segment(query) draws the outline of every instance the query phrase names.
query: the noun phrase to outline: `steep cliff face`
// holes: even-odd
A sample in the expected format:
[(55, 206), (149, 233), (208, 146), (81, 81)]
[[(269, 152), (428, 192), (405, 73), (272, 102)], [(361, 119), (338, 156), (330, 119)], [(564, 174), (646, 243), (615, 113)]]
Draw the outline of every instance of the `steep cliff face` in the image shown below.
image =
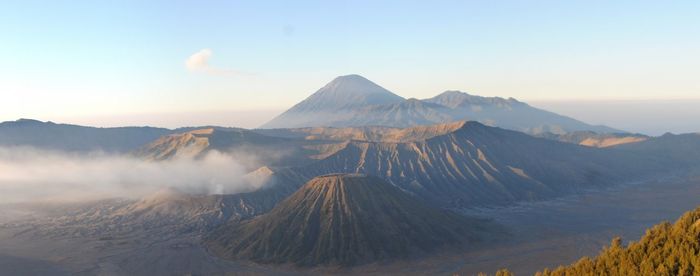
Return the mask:
[(469, 219), (447, 211), (431, 207), (379, 178), (361, 175), (334, 174), (314, 178), (268, 213), (240, 224), (234, 224), (220, 228), (207, 238), (207, 243), (214, 252), (226, 258), (238, 259), (243, 258), (265, 263), (295, 263), (301, 265), (351, 265), (388, 259), (408, 257), (415, 253), (424, 252), (450, 245), (462, 245), (477, 241), (489, 230), (495, 230), (491, 224), (481, 220)]

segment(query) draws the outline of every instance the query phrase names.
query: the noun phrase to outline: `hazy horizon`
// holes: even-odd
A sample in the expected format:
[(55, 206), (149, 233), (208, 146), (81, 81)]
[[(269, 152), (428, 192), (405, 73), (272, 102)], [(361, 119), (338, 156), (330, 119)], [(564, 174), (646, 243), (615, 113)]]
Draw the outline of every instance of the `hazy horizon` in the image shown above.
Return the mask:
[[(493, 5), (477, 2), (317, 2), (219, 3), (215, 4), (125, 1), (106, 3), (79, 1), (68, 3), (23, 1), (5, 4), (0, 12), (0, 29), (4, 35), (4, 43), (0, 43), (0, 98), (0, 120), (12, 120), (21, 117), (94, 125), (141, 125), (176, 126), (167, 114), (180, 118), (180, 124), (220, 124), (230, 126), (252, 127), (264, 121), (271, 111), (282, 111), (300, 101), (337, 76), (357, 73), (406, 98), (428, 98), (446, 90), (459, 90), (483, 96), (513, 97), (526, 102), (617, 101), (700, 99), (700, 87), (695, 72), (700, 63), (700, 23), (695, 13), (700, 5), (692, 0), (664, 3), (649, 1), (538, 3), (509, 2)], [(569, 114), (624, 129), (629, 127), (584, 113)], [(245, 120), (221, 118), (225, 114), (256, 114)], [(657, 131), (658, 127), (650, 129), (630, 125), (631, 131)], [(670, 131), (698, 131), (675, 125)], [(636, 116), (628, 113), (607, 113), (611, 116)]]
[[(700, 122), (688, 118), (700, 118), (700, 99), (676, 100), (651, 100), (577, 101), (540, 101), (526, 102), (532, 106), (567, 116), (595, 125), (604, 125), (633, 133), (638, 133), (654, 136), (658, 136), (668, 132), (677, 134), (686, 133), (700, 133)], [(147, 114), (119, 114), (83, 117), (53, 117), (49, 118), (25, 116), (20, 116), (13, 118), (1, 118), (0, 121), (12, 121), (22, 118), (59, 123), (98, 127), (150, 126), (167, 128), (172, 129), (181, 127), (202, 126), (211, 126), (234, 127), (252, 129), (258, 127), (286, 110), (286, 107), (274, 110), (238, 111), (216, 111), (159, 113)]]

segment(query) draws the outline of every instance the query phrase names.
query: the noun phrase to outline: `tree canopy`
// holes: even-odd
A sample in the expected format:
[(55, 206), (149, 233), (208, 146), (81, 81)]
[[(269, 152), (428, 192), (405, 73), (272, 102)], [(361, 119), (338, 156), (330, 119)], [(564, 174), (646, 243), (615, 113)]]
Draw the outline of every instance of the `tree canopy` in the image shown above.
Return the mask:
[(657, 225), (647, 230), (644, 236), (637, 242), (631, 242), (627, 247), (623, 246), (620, 237), (613, 239), (609, 247), (605, 247), (597, 257), (593, 258), (585, 257), (568, 266), (561, 266), (555, 269), (545, 269), (535, 275), (542, 276), (595, 275), (700, 275), (700, 206), (694, 210), (684, 214), (673, 224), (666, 222)]

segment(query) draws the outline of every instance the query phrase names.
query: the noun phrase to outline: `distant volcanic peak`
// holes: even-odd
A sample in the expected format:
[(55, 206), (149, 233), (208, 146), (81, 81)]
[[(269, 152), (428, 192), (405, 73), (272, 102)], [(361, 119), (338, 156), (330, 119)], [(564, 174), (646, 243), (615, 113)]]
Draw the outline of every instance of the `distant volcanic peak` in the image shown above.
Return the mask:
[[(373, 82), (359, 75), (349, 75), (345, 76), (337, 77), (318, 92), (329, 92), (342, 93), (350, 95), (381, 95), (387, 97), (386, 99), (380, 99), (389, 102), (397, 102), (403, 100), (403, 98), (393, 93)], [(386, 102), (371, 102), (367, 104), (383, 104)], [(374, 100), (380, 100), (379, 98)]]
[[(355, 114), (368, 106), (393, 104), (403, 102), (403, 98), (372, 82), (358, 75), (348, 75), (335, 78), (334, 80), (324, 86), (307, 98), (262, 126), (260, 128), (278, 128), (301, 127), (324, 126), (342, 126), (353, 125), (348, 123), (346, 121), (356, 116)], [(337, 124), (334, 122), (345, 122), (345, 124)]]
[(353, 91), (359, 93), (367, 93), (381, 91), (385, 91), (391, 93), (376, 83), (360, 75), (354, 74), (339, 76), (335, 78), (324, 87), (346, 87), (346, 86), (358, 88), (373, 88), (378, 90), (359, 90)]
[(362, 76), (357, 74), (349, 74), (347, 75), (339, 76), (334, 79), (331, 83), (344, 82), (342, 81), (355, 82), (365, 82), (374, 83)]
[(405, 99), (391, 92), (371, 81), (359, 75), (348, 75), (336, 78), (305, 100), (290, 110), (295, 112), (295, 109), (302, 109), (302, 111), (323, 110), (333, 110), (337, 108), (345, 108), (355, 106), (385, 104), (400, 102)]

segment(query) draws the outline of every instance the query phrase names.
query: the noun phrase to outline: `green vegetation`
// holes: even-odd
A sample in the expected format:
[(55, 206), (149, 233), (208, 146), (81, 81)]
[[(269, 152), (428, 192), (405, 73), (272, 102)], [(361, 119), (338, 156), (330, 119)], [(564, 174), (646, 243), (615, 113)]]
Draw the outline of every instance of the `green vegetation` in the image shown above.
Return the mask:
[[(496, 276), (514, 276), (514, 274), (507, 269), (500, 269), (493, 275)], [(488, 276), (488, 274), (481, 272), (476, 275), (478, 276)], [(456, 274), (452, 276), (459, 276), (459, 274)]]
[(700, 207), (685, 214), (674, 224), (666, 222), (657, 225), (648, 230), (640, 241), (630, 243), (627, 247), (623, 246), (620, 238), (613, 239), (610, 246), (603, 249), (601, 253), (593, 259), (586, 257), (569, 266), (561, 266), (553, 270), (547, 269), (536, 274), (540, 276), (561, 275), (700, 275)]

